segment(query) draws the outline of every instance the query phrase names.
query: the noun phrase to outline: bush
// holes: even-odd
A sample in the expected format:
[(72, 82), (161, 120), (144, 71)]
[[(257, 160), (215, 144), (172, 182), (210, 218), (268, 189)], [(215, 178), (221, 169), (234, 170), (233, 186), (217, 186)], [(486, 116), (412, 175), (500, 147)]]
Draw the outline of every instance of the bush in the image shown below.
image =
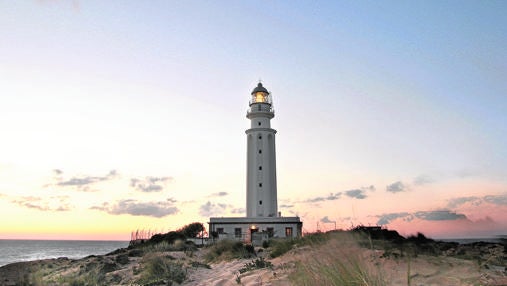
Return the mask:
[(171, 258), (164, 256), (158, 256), (152, 255), (144, 258), (141, 262), (142, 268), (141, 273), (141, 277), (138, 282), (142, 284), (154, 284), (159, 283), (170, 284), (173, 282), (181, 283), (185, 280), (186, 276), (186, 272), (183, 268), (181, 263), (174, 262)]
[(209, 262), (213, 261), (222, 260), (244, 258), (249, 258), (255, 255), (253, 250), (252, 252), (253, 246), (245, 246), (242, 242), (229, 240), (224, 239), (219, 241), (215, 244), (209, 247), (209, 249), (205, 256), (205, 260)]
[(289, 239), (275, 239), (270, 241), (271, 249), (270, 257), (273, 258), (280, 256), (291, 250), (294, 244), (295, 244), (295, 240)]
[(267, 268), (272, 268), (273, 266), (274, 265), (270, 262), (263, 259), (265, 258), (261, 257), (260, 257), (250, 263), (246, 263), (244, 267), (240, 269), (239, 268), (239, 273), (241, 273), (241, 274), (251, 270)]

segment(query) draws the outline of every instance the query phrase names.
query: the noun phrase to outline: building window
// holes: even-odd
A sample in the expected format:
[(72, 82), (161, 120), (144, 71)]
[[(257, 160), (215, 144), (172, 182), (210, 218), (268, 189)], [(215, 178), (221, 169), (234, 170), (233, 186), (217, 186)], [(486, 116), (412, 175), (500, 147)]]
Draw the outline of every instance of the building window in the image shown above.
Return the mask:
[(242, 236), (241, 228), (235, 228), (235, 238), (241, 238)]
[(259, 205), (262, 205), (262, 200), (260, 200), (259, 203)]
[(262, 183), (259, 183), (259, 187), (262, 187)]
[(259, 149), (258, 153), (261, 154), (262, 152), (263, 151)]
[(261, 122), (258, 122), (258, 126), (261, 126)]
[(224, 228), (217, 228), (217, 233), (220, 234), (224, 234)]
[(274, 236), (274, 228), (270, 227), (269, 226), (266, 230), (268, 233), (268, 237), (270, 237), (270, 238)]
[(293, 237), (293, 228), (291, 227), (286, 227), (285, 230), (285, 236), (288, 237)]
[(259, 140), (263, 138), (262, 137), (260, 134), (258, 137)]
[(262, 170), (262, 166), (259, 166), (259, 170)]

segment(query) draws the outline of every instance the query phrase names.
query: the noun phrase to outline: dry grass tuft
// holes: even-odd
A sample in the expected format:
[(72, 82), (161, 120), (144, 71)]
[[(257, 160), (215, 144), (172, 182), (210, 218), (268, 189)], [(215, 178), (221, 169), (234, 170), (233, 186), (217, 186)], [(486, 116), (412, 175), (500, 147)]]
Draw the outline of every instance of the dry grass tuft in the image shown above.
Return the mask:
[(296, 264), (296, 269), (289, 277), (292, 282), (296, 285), (367, 285), (378, 286), (387, 285), (383, 270), (379, 267), (374, 258), (370, 257), (364, 257), (364, 249), (360, 248), (359, 243), (360, 237), (345, 233), (334, 233), (328, 234), (330, 239), (323, 243), (319, 240), (315, 246), (310, 242), (306, 243), (312, 247), (303, 254)]

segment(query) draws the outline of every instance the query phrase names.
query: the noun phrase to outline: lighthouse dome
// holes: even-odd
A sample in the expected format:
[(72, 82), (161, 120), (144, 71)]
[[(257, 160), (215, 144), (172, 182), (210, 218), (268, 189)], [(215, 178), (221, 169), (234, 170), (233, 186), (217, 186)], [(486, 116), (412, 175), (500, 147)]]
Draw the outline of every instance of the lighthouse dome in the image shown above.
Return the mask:
[(259, 92), (265, 93), (269, 93), (267, 89), (264, 87), (263, 87), (262, 83), (259, 82), (257, 86), (257, 87), (254, 88), (251, 94), (255, 94)]

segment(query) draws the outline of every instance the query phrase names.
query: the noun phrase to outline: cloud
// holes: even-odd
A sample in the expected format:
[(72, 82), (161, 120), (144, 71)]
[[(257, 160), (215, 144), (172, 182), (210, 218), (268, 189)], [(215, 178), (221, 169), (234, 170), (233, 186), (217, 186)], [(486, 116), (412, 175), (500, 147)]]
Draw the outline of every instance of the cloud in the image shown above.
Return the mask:
[(227, 204), (213, 203), (209, 201), (203, 205), (201, 205), (199, 209), (199, 213), (201, 216), (208, 217), (213, 217), (218, 216), (224, 214), (227, 208)]
[(458, 213), (447, 210), (442, 210), (440, 211), (421, 211), (414, 213), (414, 216), (420, 219), (426, 220), (429, 221), (433, 221), (452, 220), (467, 219), (467, 217), (463, 214), (458, 214)]
[(29, 196), (25, 196), (21, 197), (12, 200), (11, 202), (25, 208), (33, 209), (41, 211), (67, 211), (72, 210), (68, 202), (68, 196), (61, 196), (51, 197), (47, 199), (39, 197)]
[(220, 197), (227, 196), (228, 194), (228, 192), (221, 191), (221, 192), (214, 193), (209, 196), (210, 197)]
[(112, 170), (107, 174), (103, 176), (78, 176), (72, 177), (64, 181), (61, 176), (63, 173), (63, 171), (59, 169), (54, 169), (53, 171), (55, 178), (56, 183), (50, 184), (45, 185), (45, 187), (54, 185), (60, 187), (76, 187), (77, 190), (86, 192), (95, 191), (90, 188), (90, 185), (100, 182), (110, 180), (118, 176), (117, 170)]
[(246, 212), (245, 208), (235, 208), (231, 210), (231, 213), (236, 214), (245, 214)]
[(448, 207), (451, 208), (456, 208), (462, 205), (469, 203), (474, 206), (478, 206), (484, 203), (488, 203), (496, 205), (505, 206), (507, 206), (507, 194), (502, 194), (500, 195), (488, 195), (481, 197), (474, 196), (453, 198), (448, 201)]
[(490, 195), (483, 197), (484, 201), (486, 201), (486, 202), (498, 205), (507, 205), (507, 194), (502, 194), (504, 195)]
[(170, 177), (156, 177), (148, 176), (143, 179), (135, 178), (131, 178), (130, 185), (132, 187), (136, 190), (138, 191), (145, 192), (158, 192), (162, 191), (167, 182), (171, 181), (174, 178)]
[(413, 213), (404, 212), (396, 213), (390, 213), (377, 216), (379, 219), (377, 222), (378, 225), (384, 225), (388, 224), (394, 220), (401, 219), (408, 222), (414, 220), (415, 218), (427, 221), (446, 221), (461, 220), (465, 220), (468, 218), (463, 214), (461, 214), (447, 210), (440, 210), (438, 211), (420, 211)]
[(386, 191), (394, 193), (407, 191), (408, 189), (409, 188), (400, 181), (398, 181), (396, 182), (391, 184), (386, 187)]
[(340, 198), (342, 194), (343, 193), (339, 192), (334, 194), (332, 193), (325, 197), (316, 197), (304, 200), (303, 202), (306, 203), (313, 203), (325, 201), (329, 201), (336, 200)]
[(327, 217), (329, 216), (326, 216), (322, 218), (319, 220), (323, 223), (336, 223), (336, 221), (332, 221)]
[(340, 199), (343, 193), (349, 197), (359, 199), (363, 199), (367, 197), (367, 192), (373, 192), (376, 190), (375, 186), (371, 185), (370, 186), (357, 189), (348, 190), (344, 192), (331, 193), (327, 196), (320, 196), (307, 199), (303, 201), (300, 202), (305, 203), (314, 203), (326, 201), (331, 201)]
[(401, 218), (406, 220), (407, 216), (411, 221), (410, 216), (411, 216), (409, 213), (405, 212), (401, 212), (399, 213), (394, 213), (384, 214), (379, 216), (378, 215), (379, 219), (377, 222), (378, 225), (385, 225), (390, 223), (392, 221)]
[(282, 204), (278, 206), (280, 207), (278, 208), (292, 208), (295, 206), (291, 204)]
[(464, 204), (469, 203), (470, 203), (476, 206), (481, 204), (482, 203), (482, 199), (478, 197), (474, 196), (469, 196), (471, 197), (461, 197), (450, 199), (448, 202), (448, 207), (451, 208), (455, 208)]
[(415, 177), (413, 180), (413, 184), (417, 186), (420, 186), (432, 183), (434, 183), (436, 180), (428, 175), (422, 175)]
[(347, 195), (349, 197), (359, 199), (365, 199), (367, 197), (365, 191), (360, 189), (353, 189), (355, 190), (351, 190), (345, 191), (345, 195)]
[(165, 201), (159, 202), (142, 202), (130, 199), (120, 200), (113, 204), (104, 203), (100, 206), (94, 206), (90, 208), (90, 209), (103, 211), (113, 215), (118, 215), (127, 214), (135, 216), (147, 216), (159, 218), (174, 214), (176, 214), (179, 210), (174, 204), (176, 201), (170, 198)]

